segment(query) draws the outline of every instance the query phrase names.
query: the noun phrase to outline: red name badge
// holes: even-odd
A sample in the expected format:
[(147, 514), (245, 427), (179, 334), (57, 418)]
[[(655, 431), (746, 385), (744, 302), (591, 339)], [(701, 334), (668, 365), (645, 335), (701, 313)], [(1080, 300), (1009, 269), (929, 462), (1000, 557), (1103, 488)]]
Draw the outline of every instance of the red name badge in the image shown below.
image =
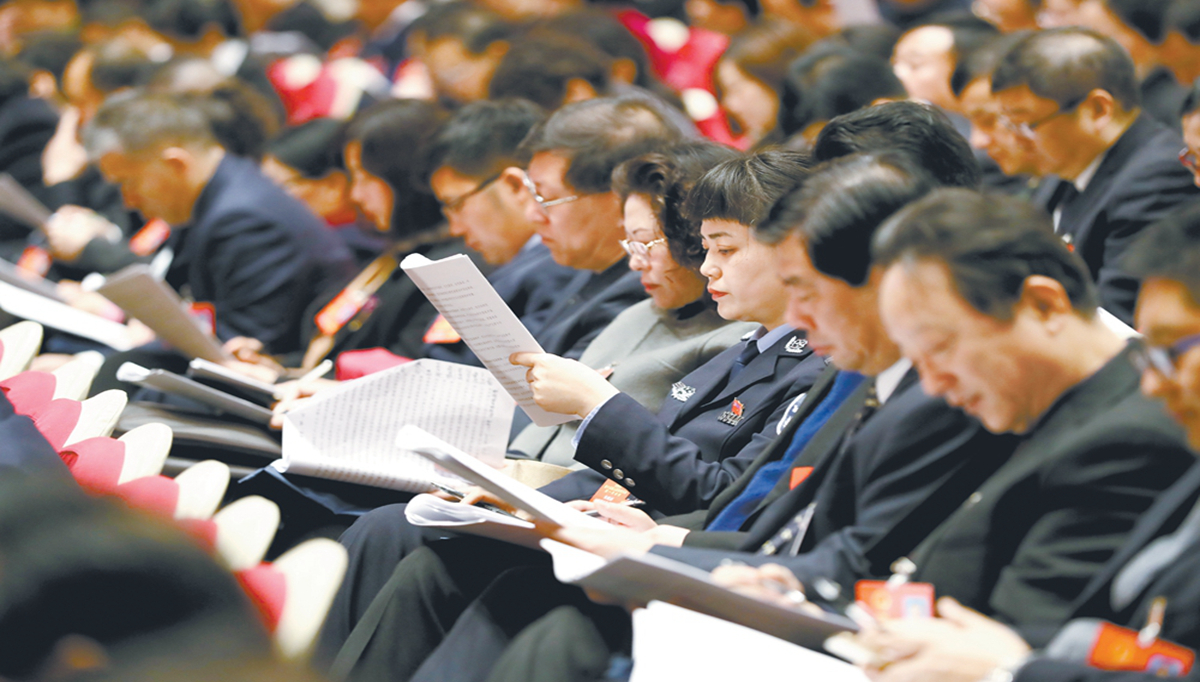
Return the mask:
[(1188, 674), (1193, 664), (1196, 655), (1191, 649), (1165, 640), (1155, 639), (1144, 645), (1139, 639), (1140, 632), (1105, 622), (1101, 624), (1098, 634), (1086, 662), (1092, 667), (1113, 671), (1137, 671), (1151, 673), (1161, 677), (1176, 677)]
[(615, 504), (620, 504), (626, 502), (631, 495), (630, 491), (619, 484), (611, 480), (607, 480), (600, 488), (589, 500), (594, 502), (598, 500)]
[(934, 588), (932, 584), (911, 582), (890, 584), (886, 581), (861, 580), (856, 583), (855, 592), (856, 601), (864, 605), (875, 619), (931, 618), (934, 612)]
[(148, 222), (135, 234), (129, 240), (130, 251), (139, 256), (148, 256), (156, 252), (170, 237), (171, 231), (169, 224), (160, 218), (154, 218)]
[(17, 263), (17, 267), (23, 272), (33, 275), (39, 278), (44, 277), (48, 273), (52, 263), (52, 259), (48, 252), (40, 247), (32, 246), (28, 246), (23, 251)]
[(796, 467), (791, 470), (789, 485), (790, 489), (794, 489), (806, 480), (813, 473), (813, 467), (803, 466), (805, 467)]
[(321, 333), (327, 336), (331, 336), (335, 334), (358, 313), (366, 302), (366, 298), (359, 291), (348, 288), (342, 291), (328, 304), (319, 311), (315, 317), (315, 323)]
[(200, 328), (209, 334), (215, 336), (216, 327), (215, 322), (215, 309), (211, 303), (203, 302), (197, 302), (189, 304), (188, 313), (197, 323)]

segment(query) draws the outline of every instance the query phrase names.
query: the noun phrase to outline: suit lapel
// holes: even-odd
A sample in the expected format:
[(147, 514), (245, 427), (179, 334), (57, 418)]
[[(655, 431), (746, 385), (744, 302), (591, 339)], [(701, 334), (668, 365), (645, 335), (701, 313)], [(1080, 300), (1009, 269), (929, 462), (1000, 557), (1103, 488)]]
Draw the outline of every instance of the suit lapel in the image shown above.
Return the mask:
[(780, 459), (786, 452), (800, 426), (817, 407), (828, 393), (838, 374), (838, 370), (830, 364), (817, 379), (804, 398), (797, 413), (793, 415), (773, 442), (764, 449), (745, 472), (741, 475), (715, 499), (708, 512), (706, 522), (711, 521), (726, 506), (739, 495), (762, 467), (768, 463)]
[[(792, 348), (803, 342), (803, 331), (794, 331), (779, 340), (768, 349), (753, 359), (737, 376), (713, 393), (712, 397), (707, 397), (697, 403), (706, 407), (713, 405), (732, 401), (748, 387), (776, 376), (776, 364), (782, 357), (799, 355), (802, 351), (789, 351), (789, 343)], [(722, 378), (723, 379), (728, 376), (728, 369)], [(753, 410), (759, 406), (748, 406)]]
[(1096, 205), (1103, 203), (1108, 198), (1112, 178), (1125, 167), (1129, 159), (1139, 148), (1147, 137), (1154, 133), (1155, 127), (1142, 115), (1135, 122), (1107, 152), (1097, 170), (1084, 191), (1076, 196), (1074, 200), (1063, 204), (1059, 225), (1061, 234), (1070, 234), (1077, 249), (1085, 241), (1091, 227), (1091, 220), (1087, 219)]

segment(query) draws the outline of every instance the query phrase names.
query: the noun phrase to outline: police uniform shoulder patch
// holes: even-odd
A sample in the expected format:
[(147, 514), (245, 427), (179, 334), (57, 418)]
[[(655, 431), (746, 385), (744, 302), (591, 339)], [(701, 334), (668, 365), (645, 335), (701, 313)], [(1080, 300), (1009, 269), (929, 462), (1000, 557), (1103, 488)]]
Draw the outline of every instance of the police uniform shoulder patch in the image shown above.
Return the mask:
[(680, 382), (675, 382), (670, 389), (670, 396), (674, 399), (681, 402), (687, 402), (696, 392), (696, 388), (687, 385)]
[(807, 339), (797, 336), (789, 340), (785, 346), (785, 352), (792, 353), (801, 353), (807, 348), (808, 344)]

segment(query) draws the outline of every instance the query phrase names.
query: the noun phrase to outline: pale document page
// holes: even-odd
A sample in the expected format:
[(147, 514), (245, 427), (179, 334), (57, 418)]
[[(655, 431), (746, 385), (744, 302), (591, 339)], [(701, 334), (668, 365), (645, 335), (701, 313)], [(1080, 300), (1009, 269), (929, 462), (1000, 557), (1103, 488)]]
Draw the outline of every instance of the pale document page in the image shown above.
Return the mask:
[(868, 682), (863, 671), (841, 660), (733, 623), (654, 600), (645, 608), (636, 610), (633, 615), (633, 653), (634, 666), (630, 682), (674, 682), (679, 679), (694, 682), (727, 682), (731, 680), (759, 680), (788, 679), (819, 682)]
[(215, 362), (222, 362), (233, 359), (216, 338), (201, 328), (186, 310), (184, 302), (170, 286), (154, 277), (148, 265), (135, 263), (106, 278), (105, 283), (96, 290), (117, 305), (129, 316), (137, 319), (153, 330), (159, 338), (190, 358), (198, 357)]
[(488, 371), (479, 368), (425, 359), (377, 372), (316, 396), (309, 403), (285, 415), (283, 433), (283, 458), (272, 465), (281, 471), (415, 492), (431, 490), (430, 480), (447, 480), (428, 460), (405, 449), (396, 439), (403, 425), (415, 424), (451, 443), (492, 467), (502, 467), (512, 416), (512, 401)]
[(134, 346), (126, 326), (91, 313), (73, 308), (66, 304), (0, 281), (0, 308), (15, 317), (36, 322), (45, 326), (95, 341), (120, 351), (129, 350)]
[(401, 266), (479, 359), (538, 426), (550, 426), (577, 420), (576, 416), (550, 413), (537, 406), (525, 378), (526, 368), (509, 363), (509, 355), (518, 352), (544, 352), (539, 344), (467, 256), (459, 254), (434, 262), (418, 254), (411, 254), (402, 261)]

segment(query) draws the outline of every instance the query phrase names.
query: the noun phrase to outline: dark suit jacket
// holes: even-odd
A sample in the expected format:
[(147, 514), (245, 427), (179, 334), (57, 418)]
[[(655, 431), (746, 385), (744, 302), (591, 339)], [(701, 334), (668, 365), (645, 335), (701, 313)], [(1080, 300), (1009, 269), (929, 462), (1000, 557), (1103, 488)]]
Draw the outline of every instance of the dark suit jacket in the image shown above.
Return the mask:
[(189, 294), (195, 300), (213, 304), (218, 337), (223, 340), (239, 335), (260, 339), (270, 353), (282, 353), (298, 349), (301, 317), (306, 306), (321, 292), (351, 277), (353, 265), (351, 255), (342, 242), (300, 203), (263, 175), (254, 162), (227, 154), (196, 202), (189, 225), (174, 231), (170, 243), (176, 252), (166, 279), (174, 287)]
[[(597, 410), (578, 445), (574, 459), (589, 466), (592, 470), (576, 472), (541, 489), (559, 499), (587, 499), (610, 477), (657, 510), (671, 514), (703, 509), (752, 462), (759, 452), (774, 439), (777, 427), (789, 404), (811, 386), (826, 364), (806, 347), (795, 350), (796, 341), (804, 338), (802, 331), (793, 331), (752, 360), (731, 382), (727, 382), (732, 364), (745, 347), (745, 342), (734, 345), (678, 382), (696, 391), (684, 400), (678, 391), (669, 395), (657, 417), (633, 399), (621, 393)], [(742, 417), (734, 426), (718, 419), (730, 408), (735, 397), (745, 408)]]
[[(53, 135), (57, 125), (58, 115), (46, 101), (19, 94), (0, 103), (0, 172), (8, 173), (20, 184), (45, 203), (50, 198), (42, 183), (42, 171), (41, 156), (43, 149)], [(25, 224), (0, 213), (0, 255), (16, 260), (25, 245), (32, 228)]]
[[(539, 328), (545, 324), (547, 314), (559, 299), (559, 293), (577, 271), (554, 262), (548, 249), (541, 242), (526, 246), (509, 262), (499, 267), (488, 276), (488, 280), (500, 296), (527, 328)], [(479, 359), (463, 342), (445, 344), (424, 344), (423, 356), (444, 361), (481, 366)]]
[[(329, 357), (334, 358), (341, 352), (381, 347), (397, 355), (411, 358), (420, 357), (425, 345), (423, 339), (426, 330), (437, 315), (437, 310), (401, 268), (397, 267), (386, 282), (382, 284), (362, 310), (336, 333)], [(438, 260), (464, 252), (486, 271), (486, 266), (479, 255), (467, 248), (460, 238), (450, 238), (419, 245), (407, 253), (420, 253), (431, 260)], [(315, 322), (316, 315), (344, 289), (342, 281), (337, 286), (325, 291), (310, 304), (303, 314), (302, 332), (305, 346), (318, 332)]]
[(639, 273), (629, 270), (627, 260), (622, 259), (600, 273), (580, 271), (559, 291), (557, 304), (545, 312), (545, 322), (540, 328), (530, 330), (546, 352), (575, 359), (581, 356), (589, 343), (624, 309), (645, 298), (647, 294), (641, 285)]
[(1184, 144), (1179, 134), (1166, 128), (1146, 115), (1141, 115), (1106, 154), (1095, 175), (1081, 194), (1063, 205), (1059, 231), (1086, 263), (1099, 288), (1102, 306), (1130, 324), (1139, 282), (1121, 270), (1119, 259), (1143, 228), (1162, 217), (1183, 203), (1195, 199), (1200, 193), (1190, 172), (1178, 163), (1178, 153)]
[(1008, 462), (973, 493), (970, 498), (910, 555), (918, 568), (914, 578), (934, 583), (940, 595), (951, 596), (971, 607), (1014, 624), (1062, 622), (1071, 612), (1071, 603), (1124, 543), (1139, 515), (1194, 462), (1180, 431), (1157, 404), (1139, 393), (1139, 375), (1130, 364), (1127, 349), (1063, 396), (1036, 423)]
[[(802, 451), (794, 466), (814, 466), (814, 471), (803, 483), (779, 496), (752, 517), (743, 533), (702, 533), (682, 548), (655, 548), (655, 552), (710, 570), (732, 549), (739, 550), (738, 559), (753, 564), (782, 563), (807, 582), (821, 576), (850, 587), (858, 579), (881, 573), (905, 548), (896, 546), (891, 555), (873, 563), (868, 558), (868, 549), (888, 534), (912, 538), (910, 548), (968, 495), (975, 484), (989, 476), (1012, 452), (1013, 438), (987, 433), (976, 421), (922, 391), (915, 371), (909, 370), (893, 395), (853, 435), (845, 448), (839, 447), (850, 418), (860, 409), (867, 384), (851, 395)], [(810, 503), (815, 503), (813, 516), (798, 557), (751, 555)], [(929, 504), (933, 499), (944, 514), (912, 514), (913, 510)], [(723, 537), (726, 549), (715, 549)], [(780, 478), (785, 490), (790, 476)]]

